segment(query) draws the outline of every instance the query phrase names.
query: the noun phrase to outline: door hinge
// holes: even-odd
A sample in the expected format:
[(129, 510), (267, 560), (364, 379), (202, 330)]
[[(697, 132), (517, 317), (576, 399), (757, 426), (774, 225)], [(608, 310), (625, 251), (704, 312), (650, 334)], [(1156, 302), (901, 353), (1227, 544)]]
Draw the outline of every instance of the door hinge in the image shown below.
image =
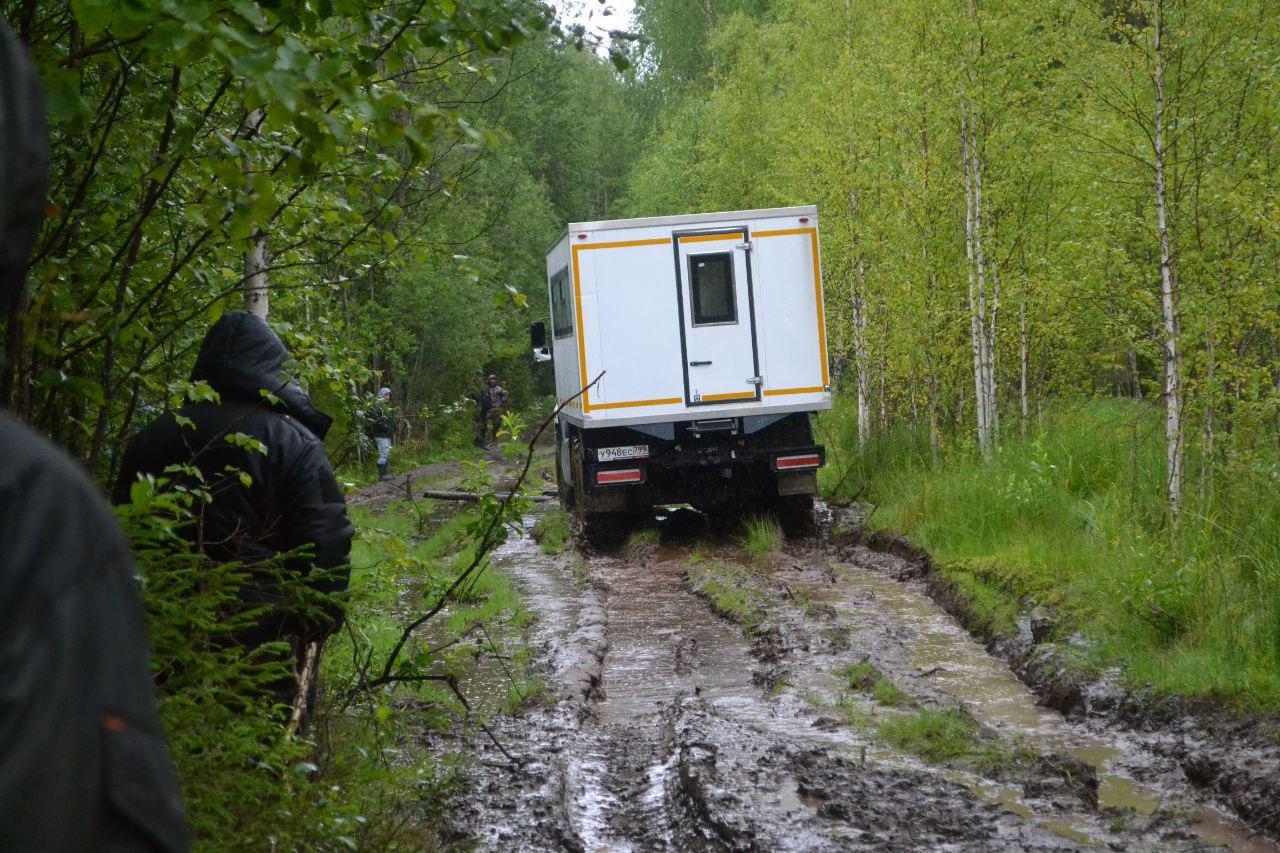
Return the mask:
[(757, 385), (757, 386), (762, 384), (763, 380), (762, 376), (754, 376), (747, 379), (746, 381), (748, 384)]
[(752, 249), (752, 244), (748, 242), (743, 242), (745, 243), (736, 244), (735, 249), (741, 250), (745, 252), (750, 252)]

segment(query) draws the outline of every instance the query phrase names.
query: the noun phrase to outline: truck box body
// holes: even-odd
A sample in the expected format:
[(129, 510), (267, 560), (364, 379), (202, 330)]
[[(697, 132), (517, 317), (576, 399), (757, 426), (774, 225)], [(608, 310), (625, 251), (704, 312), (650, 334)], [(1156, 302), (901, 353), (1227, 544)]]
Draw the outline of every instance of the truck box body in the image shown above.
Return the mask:
[[(566, 409), (563, 417), (586, 429), (688, 418), (702, 419), (828, 409), (831, 403), (815, 206), (573, 224), (547, 255), (557, 398), (563, 403), (603, 370), (602, 380)], [(734, 305), (719, 297), (726, 278), (731, 279)], [(692, 285), (701, 285), (703, 305), (693, 305)]]
[(813, 446), (808, 414), (831, 406), (816, 206), (571, 224), (546, 257), (557, 402), (566, 404), (557, 423), (558, 462), (562, 500), (583, 514), (642, 508), (657, 503), (690, 502), (705, 505), (742, 490), (775, 495), (813, 495), (823, 449)]

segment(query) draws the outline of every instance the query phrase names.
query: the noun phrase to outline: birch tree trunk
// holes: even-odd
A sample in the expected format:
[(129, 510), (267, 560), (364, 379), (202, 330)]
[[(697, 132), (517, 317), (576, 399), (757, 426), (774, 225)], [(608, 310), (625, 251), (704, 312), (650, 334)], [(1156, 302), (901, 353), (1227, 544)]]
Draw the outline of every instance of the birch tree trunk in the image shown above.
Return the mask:
[(1153, 137), (1156, 211), (1159, 245), (1163, 347), (1167, 479), (1167, 498), (1171, 517), (1176, 523), (1181, 511), (1183, 480), (1182, 374), (1180, 344), (1180, 312), (1167, 205), (1167, 179), (1165, 165), (1164, 116), (1166, 101), (1164, 72), (1166, 47), (1162, 19), (1163, 0), (1155, 0), (1153, 11), (1153, 58), (1154, 108)]
[(993, 425), (991, 421), (992, 405), (990, 398), (988, 342), (988, 325), (986, 315), (985, 274), (985, 259), (982, 248), (980, 227), (981, 211), (981, 198), (976, 159), (975, 127), (966, 106), (966, 114), (961, 121), (961, 136), (965, 174), (966, 216), (965, 222), (967, 267), (968, 271), (970, 328), (974, 367), (975, 407), (979, 448), (984, 458), (989, 458), (992, 449)]
[(857, 276), (860, 281), (856, 282), (853, 298), (854, 338), (856, 381), (856, 393), (858, 436), (858, 444), (861, 451), (870, 435), (871, 423), (871, 416), (868, 396), (869, 386), (868, 360), (865, 340), (866, 320), (866, 311), (865, 300), (860, 291), (860, 282), (863, 273), (863, 264), (859, 259)]
[[(249, 244), (243, 256), (243, 292), (245, 309), (265, 319), (269, 311), (269, 291), (267, 245), (266, 233), (259, 228), (249, 239)], [(256, 108), (247, 113), (241, 128), (241, 137), (246, 141), (260, 134), (265, 115), (263, 108)], [(243, 159), (243, 169), (246, 180), (246, 191), (252, 192), (252, 179), (253, 161), (247, 153)]]
[(1020, 303), (1019, 322), (1019, 336), (1020, 348), (1019, 357), (1020, 379), (1019, 391), (1021, 430), (1025, 436), (1029, 415), (1029, 399), (1028, 376), (1029, 349), (1025, 291), (1026, 281), (1024, 276), (1024, 293)]
[(850, 202), (851, 242), (855, 258), (854, 279), (852, 285), (852, 304), (854, 327), (854, 349), (858, 438), (858, 449), (863, 449), (870, 436), (869, 375), (868, 354), (866, 344), (866, 302), (864, 294), (865, 266), (861, 254), (857, 230), (858, 200), (856, 191), (851, 191), (849, 196)]

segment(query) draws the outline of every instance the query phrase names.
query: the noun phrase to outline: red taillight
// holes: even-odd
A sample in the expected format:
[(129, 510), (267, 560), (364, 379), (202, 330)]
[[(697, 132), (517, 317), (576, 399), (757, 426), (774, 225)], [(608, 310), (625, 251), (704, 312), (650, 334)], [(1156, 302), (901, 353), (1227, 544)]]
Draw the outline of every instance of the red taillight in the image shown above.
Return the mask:
[(819, 454), (801, 454), (803, 455), (787, 456), (778, 457), (775, 461), (775, 467), (779, 470), (787, 470), (807, 468), (815, 468), (821, 466), (821, 458)]
[(604, 470), (596, 472), (596, 483), (600, 485), (630, 483), (636, 483), (641, 482), (642, 476), (640, 469), (619, 469), (615, 470)]
[(577, 235), (578, 239), (583, 240), (587, 239), (589, 235), (585, 233), (581, 233)]
[(809, 217), (801, 217), (799, 220), (802, 224), (810, 222), (809, 221)]

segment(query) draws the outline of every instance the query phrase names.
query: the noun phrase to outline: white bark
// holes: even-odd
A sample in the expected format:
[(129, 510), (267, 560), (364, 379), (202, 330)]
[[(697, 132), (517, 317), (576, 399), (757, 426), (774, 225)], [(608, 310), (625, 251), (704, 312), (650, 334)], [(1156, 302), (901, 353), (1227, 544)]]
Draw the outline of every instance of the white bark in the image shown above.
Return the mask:
[[(269, 292), (267, 240), (265, 232), (258, 230), (249, 239), (249, 244), (243, 256), (243, 292), (245, 309), (264, 318), (269, 314)], [(241, 138), (247, 140), (259, 134), (265, 114), (261, 107), (248, 112), (241, 127)], [(243, 170), (245, 174), (247, 191), (251, 191), (253, 162), (247, 154), (243, 160)]]
[(974, 366), (975, 407), (979, 448), (985, 459), (990, 456), (995, 440), (994, 368), (993, 350), (994, 316), (989, 316), (986, 289), (985, 251), (982, 238), (982, 208), (981, 173), (975, 123), (967, 112), (961, 123), (961, 132), (965, 173), (966, 205), (966, 252), (969, 286), (970, 329)]
[(854, 326), (854, 358), (855, 362), (858, 445), (861, 451), (870, 437), (871, 423), (869, 400), (869, 357), (866, 344), (866, 301), (863, 294), (865, 278), (865, 267), (861, 256), (856, 226), (858, 203), (856, 192), (850, 191), (851, 240), (856, 259), (852, 292), (852, 303)]
[(1024, 294), (1020, 304), (1019, 323), (1019, 332), (1020, 350), (1019, 355), (1020, 377), (1019, 395), (1020, 405), (1021, 427), (1024, 434), (1029, 417), (1029, 399), (1028, 376), (1029, 347), (1025, 291), (1026, 285), (1026, 280), (1024, 275)]
[(1180, 311), (1166, 198), (1167, 188), (1165, 168), (1164, 121), (1165, 100), (1164, 61), (1165, 44), (1162, 19), (1162, 0), (1155, 0), (1153, 19), (1153, 51), (1154, 115), (1153, 138), (1157, 226), (1159, 242), (1163, 346), (1167, 483), (1167, 497), (1171, 517), (1176, 521), (1181, 513), (1183, 474), (1182, 379), (1180, 343)]
[[(868, 395), (869, 387), (869, 377), (868, 360), (865, 339), (866, 320), (865, 301), (855, 283), (855, 292), (853, 298), (855, 366), (856, 372), (856, 392), (858, 435), (859, 448), (863, 448), (870, 435), (870, 411)], [(859, 278), (862, 273), (862, 264), (859, 260)]]

